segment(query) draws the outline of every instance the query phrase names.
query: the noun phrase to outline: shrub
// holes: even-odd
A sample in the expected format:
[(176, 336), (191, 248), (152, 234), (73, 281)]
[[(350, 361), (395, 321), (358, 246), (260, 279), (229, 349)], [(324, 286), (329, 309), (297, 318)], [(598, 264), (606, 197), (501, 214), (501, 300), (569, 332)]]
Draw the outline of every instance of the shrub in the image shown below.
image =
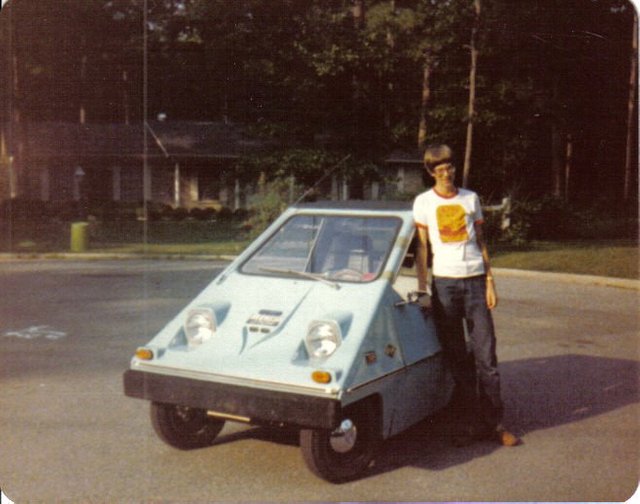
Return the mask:
[(285, 210), (293, 198), (294, 202), (303, 192), (304, 188), (300, 185), (296, 184), (292, 187), (290, 178), (277, 178), (267, 182), (263, 175), (258, 184), (258, 192), (253, 196), (251, 204), (251, 213), (248, 222), (248, 227), (250, 227), (252, 238), (258, 235), (265, 229)]
[(218, 213), (218, 219), (222, 221), (228, 221), (232, 219), (233, 215), (233, 211), (228, 207), (222, 207)]
[(247, 209), (242, 208), (238, 208), (233, 212), (233, 216), (234, 218), (242, 221), (247, 219), (250, 215), (250, 211)]
[(568, 240), (637, 238), (638, 223), (635, 216), (622, 217), (608, 214), (596, 207), (592, 208), (578, 208), (560, 199), (548, 196), (539, 199), (513, 200), (510, 216), (510, 226), (505, 230), (501, 230), (499, 213), (485, 215), (486, 227), (489, 239), (516, 245), (521, 245), (532, 240), (553, 241)]
[(38, 219), (46, 216), (46, 205), (44, 202), (37, 200), (32, 200), (21, 198), (10, 200), (6, 200), (3, 204), (3, 216), (9, 219), (16, 220), (25, 220)]
[(190, 216), (196, 220), (203, 221), (214, 220), (218, 212), (213, 208), (193, 208), (190, 212)]
[(414, 192), (407, 192), (398, 190), (395, 186), (395, 184), (389, 184), (389, 189), (386, 190), (380, 199), (387, 201), (413, 201), (418, 194)]
[(101, 221), (111, 220), (115, 218), (117, 211), (117, 203), (110, 201), (106, 201), (104, 202), (96, 202), (91, 204), (87, 210), (89, 215), (94, 217), (96, 220)]
[(179, 207), (178, 208), (174, 208), (171, 213), (172, 219), (173, 220), (178, 221), (182, 221), (186, 219), (189, 215), (189, 210), (185, 208)]
[(491, 243), (501, 242), (517, 246), (521, 246), (534, 239), (547, 240), (559, 238), (566, 234), (565, 218), (567, 211), (562, 209), (556, 201), (536, 200), (512, 200), (508, 218), (508, 226), (503, 229), (503, 211), (484, 212), (486, 238)]

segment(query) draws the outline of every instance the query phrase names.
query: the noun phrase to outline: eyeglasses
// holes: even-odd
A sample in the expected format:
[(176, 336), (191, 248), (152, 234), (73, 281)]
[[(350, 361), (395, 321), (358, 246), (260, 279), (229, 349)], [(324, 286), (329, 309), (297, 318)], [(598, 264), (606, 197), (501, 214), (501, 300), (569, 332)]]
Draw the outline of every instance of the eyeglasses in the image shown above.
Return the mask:
[(434, 169), (433, 171), (435, 175), (442, 175), (455, 172), (455, 166), (451, 164), (443, 164)]

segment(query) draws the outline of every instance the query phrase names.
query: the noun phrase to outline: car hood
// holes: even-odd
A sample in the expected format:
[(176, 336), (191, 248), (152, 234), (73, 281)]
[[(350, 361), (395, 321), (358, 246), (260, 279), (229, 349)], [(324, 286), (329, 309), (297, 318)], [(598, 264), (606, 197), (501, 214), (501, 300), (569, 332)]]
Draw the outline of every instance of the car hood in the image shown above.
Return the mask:
[[(221, 382), (249, 384), (256, 387), (282, 389), (293, 387), (326, 394), (336, 394), (347, 385), (346, 381), (355, 356), (359, 354), (363, 337), (369, 329), (388, 282), (384, 278), (365, 284), (341, 282), (335, 287), (318, 281), (288, 277), (267, 277), (243, 274), (233, 271), (223, 275), (204, 290), (149, 343), (157, 358), (144, 362), (134, 359), (132, 367), (160, 373), (194, 377)], [(342, 334), (342, 345), (331, 357), (322, 360), (310, 358), (305, 347), (305, 339), (310, 323), (319, 320), (337, 322)], [(182, 325), (189, 311), (197, 307), (207, 307), (215, 313), (217, 328), (214, 338), (196, 347), (189, 347), (185, 340)], [(333, 380), (328, 384), (317, 384), (309, 378), (315, 369), (330, 372)], [(388, 364), (394, 368), (400, 364)]]

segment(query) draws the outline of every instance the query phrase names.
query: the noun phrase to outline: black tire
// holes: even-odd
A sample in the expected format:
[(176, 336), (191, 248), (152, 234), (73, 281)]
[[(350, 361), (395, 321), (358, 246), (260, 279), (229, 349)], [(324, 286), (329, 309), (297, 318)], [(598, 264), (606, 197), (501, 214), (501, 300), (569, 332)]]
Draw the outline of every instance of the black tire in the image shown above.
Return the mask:
[(210, 418), (205, 410), (170, 404), (152, 402), (150, 412), (152, 425), (158, 437), (170, 446), (183, 450), (187, 450), (205, 447), (211, 445), (224, 426), (224, 420)]
[(334, 430), (304, 429), (300, 431), (300, 444), (304, 460), (310, 470), (319, 477), (333, 483), (341, 483), (355, 479), (365, 472), (372, 462), (381, 438), (379, 424), (380, 413), (374, 401), (365, 401), (345, 410), (341, 426)]

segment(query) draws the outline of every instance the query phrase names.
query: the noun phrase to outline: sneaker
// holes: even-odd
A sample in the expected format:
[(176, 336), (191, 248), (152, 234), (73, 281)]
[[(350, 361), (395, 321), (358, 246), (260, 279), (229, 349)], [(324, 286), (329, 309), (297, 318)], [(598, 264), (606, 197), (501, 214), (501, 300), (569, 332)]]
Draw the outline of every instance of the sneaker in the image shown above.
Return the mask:
[(494, 433), (494, 437), (497, 442), (503, 446), (509, 447), (513, 447), (521, 444), (521, 440), (514, 434), (510, 432), (502, 427), (498, 427)]

